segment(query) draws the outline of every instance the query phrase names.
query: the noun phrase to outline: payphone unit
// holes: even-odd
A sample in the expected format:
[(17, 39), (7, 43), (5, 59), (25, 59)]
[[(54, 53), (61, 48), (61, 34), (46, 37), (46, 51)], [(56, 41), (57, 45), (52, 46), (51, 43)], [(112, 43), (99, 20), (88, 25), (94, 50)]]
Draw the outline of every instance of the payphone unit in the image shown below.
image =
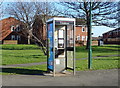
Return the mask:
[(50, 19), (47, 21), (47, 48), (48, 46), (47, 51), (48, 51), (47, 60), (47, 67), (48, 71), (52, 71), (54, 76), (57, 73), (64, 72), (68, 69), (74, 70), (73, 71), (74, 75), (75, 73), (75, 19), (73, 18), (59, 18), (55, 17)]

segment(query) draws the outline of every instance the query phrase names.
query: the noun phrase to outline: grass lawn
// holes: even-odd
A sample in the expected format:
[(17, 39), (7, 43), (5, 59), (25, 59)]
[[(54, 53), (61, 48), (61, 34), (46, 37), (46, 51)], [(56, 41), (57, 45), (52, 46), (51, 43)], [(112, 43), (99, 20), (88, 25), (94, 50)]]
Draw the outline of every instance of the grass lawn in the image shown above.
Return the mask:
[[(103, 46), (92, 46), (92, 55), (93, 57), (98, 56), (111, 55), (117, 55), (118, 53), (118, 48), (120, 48), (120, 45), (105, 45)], [(88, 57), (88, 50), (84, 49), (87, 47), (84, 46), (82, 47), (76, 47), (76, 58), (84, 58)]]
[(46, 57), (43, 53), (39, 48), (38, 46), (32, 45), (3, 45), (2, 48), (2, 65), (18, 64), (28, 63), (41, 62), (45, 62), (46, 61)]
[[(96, 70), (105, 69), (109, 69), (118, 68), (118, 62), (119, 58), (117, 57), (104, 57), (100, 58), (94, 59), (92, 61), (92, 69), (90, 70)], [(88, 60), (77, 60), (76, 63), (76, 69), (77, 71), (84, 70), (88, 70)], [(119, 65), (119, 67), (120, 67), (120, 66)]]
[[(43, 72), (46, 71), (47, 71), (46, 66), (46, 64), (42, 65), (38, 65), (34, 66), (21, 67), (11, 68), (4, 68), (3, 71), (2, 75), (3, 74), (4, 75), (13, 74), (17, 74), (32, 75), (43, 75)], [(92, 64), (93, 62), (92, 66), (92, 69), (90, 70), (94, 70), (109, 69), (118, 68), (118, 57), (103, 57), (105, 58), (93, 59)], [(76, 63), (76, 71), (82, 71), (89, 70), (88, 67), (87, 60), (77, 60)], [(120, 66), (119, 67), (120, 69)]]
[[(40, 49), (35, 45), (2, 45), (2, 65), (17, 64), (27, 63), (42, 62), (46, 61), (46, 56), (44, 56), (44, 55)], [(119, 58), (115, 56), (113, 57), (102, 57), (95, 59), (92, 60), (92, 69), (90, 70), (107, 69), (118, 68), (118, 67), (120, 68), (120, 66), (118, 66), (118, 65)], [(42, 74), (43, 71), (46, 71), (46, 65), (38, 65), (36, 66), (21, 67), (11, 68), (7, 68), (3, 69), (3, 74), (33, 74), (31, 75), (38, 74)], [(93, 51), (93, 55), (91, 56), (96, 56), (113, 55), (117, 55), (118, 53), (118, 48), (120, 48), (120, 46), (116, 45), (106, 45), (102, 46), (94, 46), (92, 47)], [(88, 70), (87, 68), (88, 64), (87, 59), (85, 60), (80, 59), (82, 60), (76, 60), (76, 69), (77, 71), (84, 70)], [(87, 56), (87, 52), (88, 52), (85, 48), (85, 46), (81, 47), (76, 47), (76, 58), (86, 58)]]

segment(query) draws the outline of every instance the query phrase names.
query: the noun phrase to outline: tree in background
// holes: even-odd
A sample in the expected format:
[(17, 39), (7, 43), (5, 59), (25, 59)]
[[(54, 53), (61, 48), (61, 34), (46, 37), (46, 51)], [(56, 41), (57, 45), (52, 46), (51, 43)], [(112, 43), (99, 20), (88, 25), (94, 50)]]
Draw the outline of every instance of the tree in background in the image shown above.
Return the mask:
[(46, 2), (12, 2), (14, 3), (9, 3), (7, 7), (6, 8), (6, 14), (10, 15), (10, 16), (14, 17), (20, 21), (24, 23), (24, 26), (22, 30), (21, 29), (23, 35), (24, 33), (24, 36), (27, 36), (28, 40), (28, 44), (30, 44), (30, 40), (31, 40), (37, 44), (38, 45), (42, 46), (42, 51), (43, 49), (44, 54), (46, 54), (46, 48), (45, 39), (43, 42), (43, 37), (41, 36), (37, 36), (38, 34), (36, 33), (41, 33), (42, 36), (43, 32), (42, 34), (43, 30), (43, 26), (45, 25), (46, 21), (49, 17), (47, 17), (53, 15), (53, 9), (52, 9), (54, 5), (52, 3)]
[[(16, 2), (10, 3), (6, 9), (7, 14), (8, 14), (23, 22), (24, 22), (25, 26), (23, 29), (24, 34), (26, 35), (28, 39), (28, 43), (30, 44), (30, 39), (35, 40), (33, 41), (41, 43), (38, 45), (42, 45), (42, 47), (46, 47), (44, 42), (42, 40), (44, 39), (40, 38), (33, 34), (37, 34), (35, 33), (33, 33), (33, 24), (42, 27), (38, 29), (34, 29), (37, 31), (43, 30), (43, 26), (46, 24), (46, 20), (54, 16), (63, 16), (77, 18), (84, 19), (87, 26), (88, 31), (87, 44), (88, 45), (90, 39), (90, 35), (91, 35), (89, 31), (90, 31), (90, 3), (85, 0), (82, 0), (85, 2), (77, 2), (79, 1), (73, 2), (62, 2), (56, 3), (59, 5), (54, 5), (54, 3), (50, 2)], [(120, 9), (117, 9), (117, 2), (92, 2), (92, 21), (94, 24), (95, 25), (104, 25), (110, 27), (115, 27), (117, 24), (117, 11)], [(36, 20), (38, 20), (43, 23), (41, 23), (41, 24)], [(89, 46), (85, 47), (88, 48), (88, 47)]]
[(2, 5), (4, 0), (1, 0), (0, 3), (0, 18), (1, 18), (3, 14), (3, 10)]
[[(102, 25), (110, 27), (116, 27), (118, 23), (117, 18), (117, 13), (119, 9), (117, 9), (118, 5), (118, 3), (116, 2), (92, 2), (92, 19), (93, 25), (100, 26)], [(75, 1), (77, 2), (62, 2), (58, 3), (60, 6), (61, 4), (64, 9), (61, 10), (61, 8), (58, 8), (57, 11), (62, 14), (63, 14), (68, 17), (78, 18), (86, 20), (85, 21), (85, 23), (87, 27), (88, 35), (87, 40), (87, 44), (86, 49), (88, 49), (88, 47), (91, 33), (90, 35), (90, 2), (86, 0), (83, 0), (83, 2)]]
[(120, 9), (119, 11), (120, 7), (120, 0), (118, 3), (118, 19), (117, 17), (118, 23), (118, 27), (120, 27)]
[(56, 6), (55, 6), (54, 2), (35, 2), (34, 5), (35, 3), (35, 8), (36, 8), (38, 13), (40, 17), (41, 19), (42, 17), (43, 24), (47, 25), (46, 24), (46, 21), (50, 18), (56, 16), (58, 16), (60, 14), (56, 11), (55, 10)]

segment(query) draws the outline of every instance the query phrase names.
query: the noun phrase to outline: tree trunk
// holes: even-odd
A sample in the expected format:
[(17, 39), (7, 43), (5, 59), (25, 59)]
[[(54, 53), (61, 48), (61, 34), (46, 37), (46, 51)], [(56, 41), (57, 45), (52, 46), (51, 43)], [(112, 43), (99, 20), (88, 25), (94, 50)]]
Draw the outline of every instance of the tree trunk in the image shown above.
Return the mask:
[(28, 44), (30, 44), (30, 35), (28, 35)]

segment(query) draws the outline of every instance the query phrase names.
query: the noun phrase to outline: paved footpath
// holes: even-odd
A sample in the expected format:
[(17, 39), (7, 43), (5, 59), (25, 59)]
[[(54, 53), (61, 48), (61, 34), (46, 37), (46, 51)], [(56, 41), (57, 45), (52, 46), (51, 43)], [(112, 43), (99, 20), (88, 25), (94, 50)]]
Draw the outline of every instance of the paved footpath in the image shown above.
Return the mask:
[[(37, 63), (32, 63), (20, 64), (7, 65), (0, 66), (0, 68), (4, 68), (15, 67), (20, 67), (31, 66), (38, 65), (47, 64), (47, 62), (39, 62)], [(120, 54), (116, 54), (118, 55), (109, 55), (101, 56), (91, 57), (94, 59), (98, 59), (102, 57), (111, 57), (118, 56), (119, 58)], [(89, 58), (77, 58), (79, 59), (75, 59), (78, 60), (87, 59)]]
[(5, 86), (118, 86), (118, 69), (111, 69), (109, 70), (104, 70), (88, 71), (80, 71), (76, 72), (76, 75), (74, 76), (62, 76), (60, 77), (61, 76), (54, 77), (48, 76), (32, 75), (3, 75), (2, 78), (2, 85)]

